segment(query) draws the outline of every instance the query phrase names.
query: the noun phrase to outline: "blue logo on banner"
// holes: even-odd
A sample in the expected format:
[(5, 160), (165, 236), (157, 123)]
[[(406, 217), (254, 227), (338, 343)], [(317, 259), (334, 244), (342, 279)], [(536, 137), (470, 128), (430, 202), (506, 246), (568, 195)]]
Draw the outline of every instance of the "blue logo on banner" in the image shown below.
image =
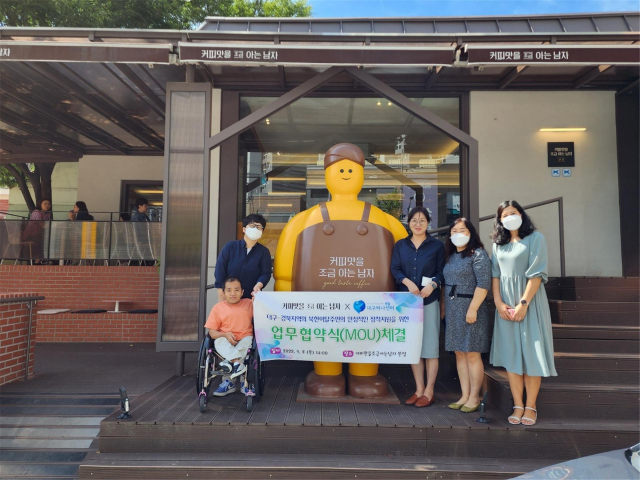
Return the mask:
[(553, 168), (551, 171), (552, 178), (553, 177), (560, 177), (560, 169), (558, 168)]
[(564, 168), (562, 171), (562, 175), (565, 177), (570, 177), (571, 175), (571, 169), (569, 168)]
[(359, 313), (360, 313), (365, 310), (366, 306), (365, 302), (361, 300), (359, 300), (353, 303), (353, 305), (355, 310)]

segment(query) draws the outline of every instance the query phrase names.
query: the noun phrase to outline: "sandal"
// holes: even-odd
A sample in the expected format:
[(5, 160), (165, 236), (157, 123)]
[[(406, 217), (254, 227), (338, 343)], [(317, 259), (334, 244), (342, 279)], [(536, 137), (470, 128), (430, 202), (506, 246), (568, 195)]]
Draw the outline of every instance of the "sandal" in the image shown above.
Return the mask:
[[(537, 420), (537, 410), (533, 408), (529, 407), (525, 407), (525, 410), (530, 410), (534, 412), (535, 412), (535, 417), (536, 418), (532, 419), (523, 415), (521, 423), (526, 426), (532, 426), (536, 424)], [(531, 422), (529, 423), (524, 423), (524, 421)]]
[[(520, 418), (513, 416), (509, 416), (508, 418), (508, 422), (513, 425), (517, 425), (521, 424), (521, 418)], [(513, 409), (519, 409), (524, 410), (524, 408), (519, 406), (514, 406)], [(512, 419), (514, 420), (516, 421), (512, 421)]]

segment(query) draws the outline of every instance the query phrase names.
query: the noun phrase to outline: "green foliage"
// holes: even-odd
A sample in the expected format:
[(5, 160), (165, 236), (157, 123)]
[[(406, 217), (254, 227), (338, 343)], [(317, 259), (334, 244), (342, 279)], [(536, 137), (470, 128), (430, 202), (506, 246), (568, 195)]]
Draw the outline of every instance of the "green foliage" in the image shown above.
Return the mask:
[(394, 193), (384, 194), (380, 194), (375, 196), (375, 205), (381, 210), (395, 218), (400, 219), (402, 212), (402, 208), (403, 204), (402, 199), (402, 195), (396, 187)]
[(0, 24), (6, 26), (20, 26), (109, 28), (193, 29), (203, 22), (206, 16), (281, 17), (298, 17), (311, 15), (311, 6), (307, 4), (307, 0), (0, 0)]
[(0, 187), (12, 188), (18, 186), (18, 184), (13, 174), (9, 172), (9, 171), (4, 165), (0, 165)]

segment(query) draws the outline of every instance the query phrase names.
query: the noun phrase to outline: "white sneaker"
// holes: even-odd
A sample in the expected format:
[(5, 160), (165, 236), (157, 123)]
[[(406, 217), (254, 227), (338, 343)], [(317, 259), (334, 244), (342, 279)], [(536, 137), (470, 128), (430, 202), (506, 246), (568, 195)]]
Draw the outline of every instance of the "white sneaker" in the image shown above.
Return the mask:
[(233, 367), (233, 371), (231, 374), (231, 379), (233, 379), (245, 373), (246, 371), (246, 365), (243, 363), (235, 363)]

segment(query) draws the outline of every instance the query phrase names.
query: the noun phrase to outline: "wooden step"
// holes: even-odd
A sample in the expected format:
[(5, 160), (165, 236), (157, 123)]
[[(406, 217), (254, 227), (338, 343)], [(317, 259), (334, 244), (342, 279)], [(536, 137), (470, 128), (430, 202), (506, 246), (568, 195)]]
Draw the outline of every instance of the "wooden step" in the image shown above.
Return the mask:
[(551, 317), (553, 323), (572, 325), (596, 325), (619, 326), (633, 326), (638, 327), (640, 324), (640, 309), (638, 303), (630, 302), (601, 302), (581, 301), (549, 300)]
[(555, 351), (571, 353), (589, 353), (640, 354), (640, 327), (620, 326), (595, 326), (575, 325), (553, 324), (554, 347)]
[(549, 377), (544, 379), (544, 383), (582, 383), (596, 385), (610, 385), (614, 384), (629, 385), (637, 385), (640, 378), (640, 355), (601, 354), (555, 352), (554, 356), (556, 369), (558, 373), (558, 377)]
[(640, 277), (551, 277), (545, 286), (581, 288), (596, 288), (611, 289), (609, 288), (640, 290)]
[(548, 283), (545, 288), (548, 298), (553, 300), (611, 302), (631, 302), (638, 303), (639, 299), (640, 293), (637, 289), (621, 288), (601, 288), (595, 287), (591, 288), (581, 287), (563, 287), (549, 286)]
[(411, 457), (403, 456), (335, 455), (267, 455), (256, 452), (249, 454), (223, 454), (213, 452), (205, 454), (125, 454), (98, 453), (88, 457), (80, 467), (80, 479), (168, 479), (183, 478), (208, 480), (212, 478), (241, 479), (253, 478), (258, 479), (352, 479), (356, 478), (379, 479), (423, 479), (427, 478), (490, 479), (508, 479), (553, 464), (553, 460), (523, 459), (497, 459), (423, 456)]
[[(537, 402), (537, 407), (542, 417), (567, 421), (574, 419), (583, 421), (588, 419), (592, 420), (630, 422), (637, 430), (637, 423), (640, 418), (638, 407), (640, 396), (640, 389), (637, 385), (592, 385), (588, 384), (547, 382), (543, 377), (541, 387)], [(513, 400), (504, 368), (486, 367), (485, 372), (485, 387), (490, 393), (490, 403), (508, 415), (512, 412)]]

